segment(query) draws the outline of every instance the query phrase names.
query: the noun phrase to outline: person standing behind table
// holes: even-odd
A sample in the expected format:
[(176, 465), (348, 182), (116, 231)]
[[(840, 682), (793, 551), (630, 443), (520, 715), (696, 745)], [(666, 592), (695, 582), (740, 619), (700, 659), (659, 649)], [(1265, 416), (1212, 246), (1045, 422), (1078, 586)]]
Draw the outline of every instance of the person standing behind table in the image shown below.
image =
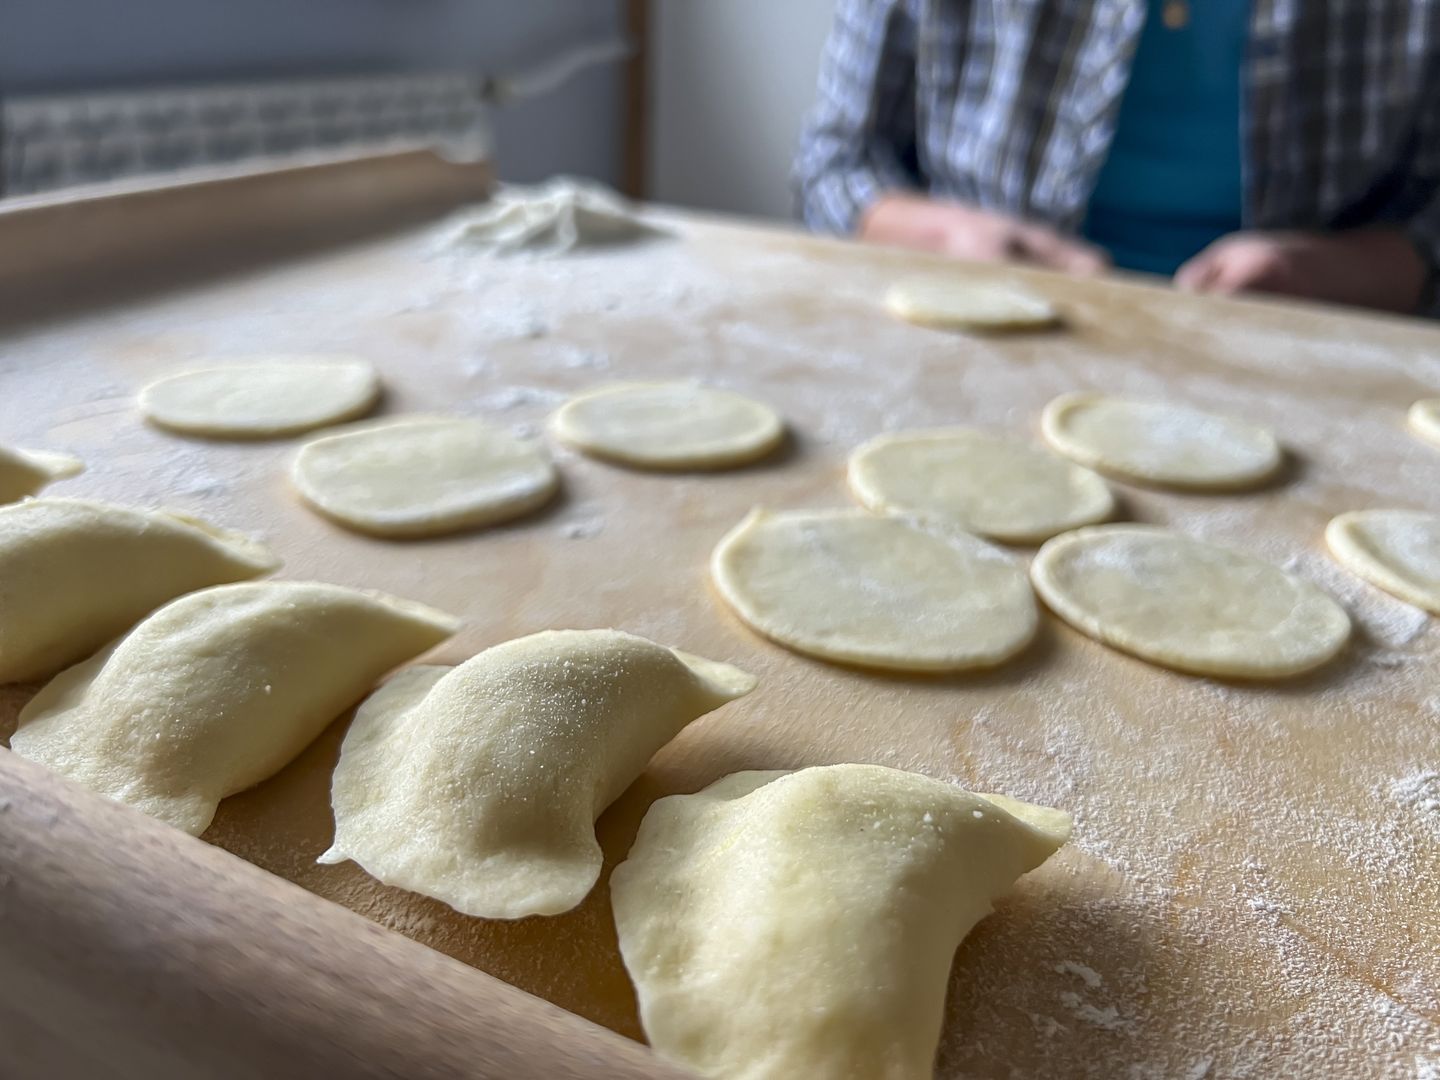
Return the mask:
[(1024, 262), (1079, 274), (1098, 274), (1111, 265), (1169, 275), (1180, 288), (1209, 293), (1268, 292), (1386, 310), (1440, 315), (1435, 279), (1440, 259), (1440, 0), (841, 0), (822, 61), (818, 100), (805, 125), (795, 171), (802, 215), (812, 229), (976, 260)]

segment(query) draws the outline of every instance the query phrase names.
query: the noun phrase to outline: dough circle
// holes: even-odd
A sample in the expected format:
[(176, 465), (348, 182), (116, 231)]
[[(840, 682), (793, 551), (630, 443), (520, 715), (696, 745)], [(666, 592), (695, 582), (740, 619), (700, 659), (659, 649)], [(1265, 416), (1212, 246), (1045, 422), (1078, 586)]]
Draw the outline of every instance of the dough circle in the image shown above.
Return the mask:
[(1048, 300), (1020, 286), (937, 278), (916, 278), (897, 283), (886, 293), (885, 304), (890, 313), (910, 323), (937, 328), (992, 332), (1050, 327), (1059, 321), (1059, 313)]
[(1058, 451), (1078, 463), (1125, 480), (1189, 490), (1239, 490), (1255, 486), (1271, 478), (1283, 462), (1282, 450), (1270, 432), (1245, 422), (1179, 405), (1120, 400), (1096, 394), (1069, 394), (1049, 403), (1042, 416), (1042, 431), (1047, 441)]
[(600, 388), (575, 397), (554, 414), (552, 429), (559, 439), (590, 455), (633, 466), (661, 470), (720, 469), (750, 463), (771, 453), (784, 438), (784, 426), (779, 416), (768, 406), (731, 392), (679, 382), (662, 383), (624, 383)]
[(322, 514), (358, 531), (384, 537), (430, 537), (502, 522), (525, 514), (549, 501), (558, 488), (558, 474), (542, 446), (518, 440), (476, 420), (427, 417), (411, 417), (360, 424), (313, 440), (301, 448), (292, 466), (292, 480), (303, 499)]
[(851, 456), (848, 468), (849, 487), (863, 505), (878, 512), (916, 515), (934, 519), (1001, 542), (1037, 543), (1069, 529), (1106, 520), (1114, 511), (1114, 498), (1099, 475), (1038, 448), (964, 427), (905, 432), (881, 436), (861, 446)]
[(711, 572), (719, 593), (746, 623), (768, 638), (794, 650), (828, 660), (875, 668), (917, 672), (945, 672), (994, 666), (1017, 654), (1033, 639), (1038, 623), (1036, 604), (1023, 572), (1009, 556), (968, 533), (934, 531), (895, 517), (877, 517), (859, 510), (772, 512), (757, 508), (722, 540), (712, 555)]
[(1431, 398), (1416, 402), (1410, 409), (1407, 415), (1409, 429), (1421, 439), (1435, 445), (1440, 445), (1440, 398)]
[(144, 416), (158, 427), (181, 433), (221, 439), (261, 439), (292, 435), (360, 417), (372, 410), (381, 393), (378, 375), (369, 363), (353, 359), (299, 356), (274, 358), (181, 372), (144, 387), (138, 403)]
[(1440, 514), (1398, 510), (1371, 510), (1342, 514), (1331, 521), (1326, 530), (1327, 544), (1337, 561), (1361, 578), (1390, 594), (1435, 614), (1440, 614)]
[(1350, 636), (1350, 619), (1342, 607), (1319, 588), (1251, 556), (1152, 526), (1113, 525), (1087, 528), (1060, 536), (1043, 546), (1030, 568), (1035, 587), (1048, 606), (1068, 623), (1101, 642), (1157, 664), (1193, 674), (1249, 678), (1274, 678), (1304, 673), (1337, 656)]

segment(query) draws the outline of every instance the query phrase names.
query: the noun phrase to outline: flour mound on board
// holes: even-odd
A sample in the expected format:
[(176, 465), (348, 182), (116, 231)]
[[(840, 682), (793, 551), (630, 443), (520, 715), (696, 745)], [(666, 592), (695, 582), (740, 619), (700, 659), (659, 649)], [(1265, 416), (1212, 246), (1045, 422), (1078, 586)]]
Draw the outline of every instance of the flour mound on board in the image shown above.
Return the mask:
[(609, 187), (567, 177), (558, 177), (537, 186), (502, 186), (485, 206), (467, 215), (451, 238), (450, 245), (469, 247), (491, 256), (528, 256), (534, 258), (553, 258), (581, 249), (622, 244), (658, 234), (659, 230), (639, 219), (638, 211)]

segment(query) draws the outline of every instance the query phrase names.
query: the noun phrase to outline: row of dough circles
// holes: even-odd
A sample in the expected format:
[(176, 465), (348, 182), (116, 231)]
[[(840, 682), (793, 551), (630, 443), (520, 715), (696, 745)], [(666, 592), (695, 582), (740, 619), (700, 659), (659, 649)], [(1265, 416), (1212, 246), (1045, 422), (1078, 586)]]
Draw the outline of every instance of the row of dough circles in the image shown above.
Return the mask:
[[(1283, 468), (1284, 452), (1271, 433), (1238, 420), (1178, 405), (1128, 401), (1074, 393), (1051, 402), (1041, 417), (1041, 432), (1054, 451), (967, 428), (930, 429), (881, 436), (859, 447), (849, 458), (848, 486), (867, 510), (752, 511), (714, 550), (710, 571), (718, 592), (750, 627), (787, 648), (833, 662), (905, 672), (941, 673), (993, 667), (1023, 652), (1039, 629), (1035, 593), (1061, 620), (1104, 644), (1159, 665), (1198, 675), (1254, 679), (1281, 678), (1309, 672), (1333, 659), (1350, 640), (1351, 620), (1342, 606), (1315, 585), (1252, 556), (1157, 527), (1109, 523), (1117, 504), (1100, 472), (1121, 480), (1185, 491), (1237, 491), (1271, 482)], [(1381, 509), (1343, 514), (1326, 529), (1327, 544), (1337, 561), (1367, 582), (1431, 611), (1440, 612), (1440, 515)], [(1042, 545), (1028, 569), (988, 541)]]
[[(469, 418), (405, 416), (355, 424), (305, 443), (293, 462), (290, 479), (308, 506), (344, 527), (386, 538), (431, 537), (510, 521), (546, 505), (559, 489), (559, 474), (544, 447)], [(590, 455), (634, 467), (667, 470), (721, 469), (749, 463), (771, 453), (784, 441), (785, 426), (772, 409), (736, 394), (686, 383), (629, 383), (605, 387), (575, 397), (556, 413), (550, 429), (558, 439)], [(359, 360), (295, 357), (185, 371), (151, 384), (140, 393), (140, 411), (154, 425), (176, 433), (212, 439), (257, 439), (299, 434), (364, 416), (378, 403), (382, 388), (373, 367)]]

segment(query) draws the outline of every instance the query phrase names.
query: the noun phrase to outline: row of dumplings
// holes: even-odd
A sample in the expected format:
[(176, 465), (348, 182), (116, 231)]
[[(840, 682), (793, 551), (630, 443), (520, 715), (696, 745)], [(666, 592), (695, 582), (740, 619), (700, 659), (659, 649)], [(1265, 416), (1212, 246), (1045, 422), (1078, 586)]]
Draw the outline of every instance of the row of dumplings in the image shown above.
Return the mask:
[[(0, 579), (23, 584), (0, 616), (0, 651), (6, 679), (54, 676), (22, 710), (11, 749), (91, 789), (198, 836), (209, 826), (220, 800), (273, 776), (359, 700), (331, 782), (336, 836), (320, 862), (355, 861), (380, 881), (440, 899), (466, 915), (508, 919), (570, 911), (594, 888), (603, 864), (593, 822), (688, 723), (753, 691), (757, 680), (741, 670), (613, 630), (549, 631), (494, 646), (457, 666), (408, 666), (371, 693), (375, 681), (450, 637), (458, 621), (438, 610), (385, 595), (321, 583), (249, 580), (278, 566), (262, 545), (193, 520), (81, 500), (38, 498), (0, 509)], [(940, 1031), (951, 957), (963, 937), (1015, 880), (1051, 856), (1070, 835), (1067, 814), (876, 765), (837, 765), (786, 772), (734, 774), (697, 794), (665, 797), (652, 806), (610, 887), (623, 959), (636, 984), (645, 1031), (657, 1052), (712, 1076), (929, 1075)]]

